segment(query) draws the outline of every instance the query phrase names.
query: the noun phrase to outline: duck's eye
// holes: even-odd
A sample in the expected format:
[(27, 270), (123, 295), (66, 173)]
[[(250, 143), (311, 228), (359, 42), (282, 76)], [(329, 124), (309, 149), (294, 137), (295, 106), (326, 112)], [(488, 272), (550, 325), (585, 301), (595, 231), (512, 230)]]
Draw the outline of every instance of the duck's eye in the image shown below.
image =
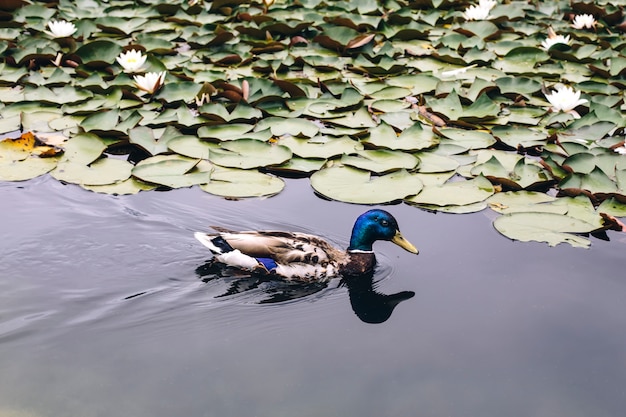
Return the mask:
[(382, 219), (380, 222), (382, 226), (387, 227), (389, 224), (390, 223), (386, 220)]

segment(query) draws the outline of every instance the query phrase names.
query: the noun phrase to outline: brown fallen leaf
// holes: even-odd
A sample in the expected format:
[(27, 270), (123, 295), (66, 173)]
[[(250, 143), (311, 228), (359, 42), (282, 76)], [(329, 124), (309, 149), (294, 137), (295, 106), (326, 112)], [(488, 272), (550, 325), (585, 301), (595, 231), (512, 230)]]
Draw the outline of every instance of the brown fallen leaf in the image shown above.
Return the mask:
[(603, 220), (604, 227), (609, 230), (613, 230), (617, 231), (626, 232), (626, 224), (625, 224), (615, 217), (606, 213), (599, 213)]
[(3, 140), (3, 148), (8, 149), (15, 151), (21, 151), (30, 152), (34, 148), (35, 144), (35, 135), (31, 132), (26, 132), (18, 138), (14, 139), (7, 139)]

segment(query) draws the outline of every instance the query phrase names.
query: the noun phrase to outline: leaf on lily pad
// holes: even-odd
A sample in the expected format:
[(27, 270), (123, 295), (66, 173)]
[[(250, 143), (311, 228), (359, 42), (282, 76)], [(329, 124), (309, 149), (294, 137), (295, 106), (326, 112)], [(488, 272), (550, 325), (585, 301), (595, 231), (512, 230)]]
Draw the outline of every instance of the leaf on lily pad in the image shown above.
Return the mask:
[(321, 169), (326, 164), (327, 160), (325, 159), (306, 158), (301, 158), (294, 156), (290, 160), (283, 164), (271, 167), (271, 171), (293, 176), (305, 176)]
[(168, 103), (172, 103), (178, 101), (188, 102), (193, 101), (200, 91), (203, 85), (197, 83), (180, 81), (174, 82), (169, 81), (164, 84), (155, 97)]
[(131, 177), (126, 180), (107, 185), (92, 185), (78, 184), (84, 189), (98, 193), (116, 195), (129, 195), (136, 194), (141, 191), (146, 191), (155, 189), (157, 186), (153, 184), (148, 184)]
[(411, 174), (404, 170), (397, 171), (383, 176), (372, 176), (370, 172), (346, 166), (335, 166), (323, 169), (313, 174), (310, 179), (312, 187), (320, 194), (328, 198), (349, 203), (364, 204), (379, 204), (402, 199), (410, 195), (418, 193), (423, 187), (422, 183), (415, 174)]
[(83, 129), (88, 132), (102, 132), (111, 135), (124, 135), (128, 134), (128, 131), (137, 125), (142, 118), (141, 114), (137, 112), (133, 112), (127, 115), (117, 110), (106, 110), (91, 115), (84, 119), (80, 124)]
[(575, 247), (587, 248), (592, 243), (587, 239), (576, 234), (587, 233), (595, 231), (597, 227), (586, 222), (570, 216), (553, 213), (525, 212), (518, 212), (503, 215), (497, 218), (494, 222), (494, 227), (502, 234), (511, 239), (526, 242), (533, 241), (540, 242), (544, 242), (551, 246), (555, 246), (561, 243), (567, 243)]
[(482, 176), (479, 176), (473, 179), (465, 181), (448, 182), (439, 186), (427, 186), (418, 194), (405, 200), (409, 203), (416, 204), (424, 204), (438, 206), (452, 206), (450, 205), (461, 206), (481, 202), (493, 195), (495, 191), (491, 182)]
[(293, 119), (269, 118), (260, 123), (258, 127), (269, 126), (273, 135), (278, 137), (284, 135), (312, 137), (318, 133), (319, 127), (312, 122), (304, 119)]
[(583, 173), (572, 173), (559, 184), (560, 189), (568, 189), (569, 193), (580, 194), (583, 190), (594, 194), (597, 193), (613, 193), (618, 191), (617, 184), (610, 179), (600, 168), (596, 167), (590, 172), (585, 174)]
[(289, 148), (281, 145), (270, 144), (262, 141), (251, 139), (241, 139), (221, 143), (222, 145), (209, 153), (209, 160), (214, 163), (226, 167), (245, 169), (255, 168), (282, 164), (292, 157), (292, 153)]
[(56, 167), (50, 174), (58, 180), (70, 183), (85, 185), (103, 185), (112, 184), (129, 179), (133, 166), (126, 161), (117, 159), (107, 158), (101, 158), (88, 165), (72, 160), (64, 160), (58, 163)]
[(289, 148), (296, 155), (302, 158), (321, 158), (325, 159), (344, 154), (349, 154), (363, 149), (363, 145), (359, 142), (354, 140), (347, 136), (335, 137), (320, 135), (308, 139), (285, 135), (277, 141), (278, 144)]
[(184, 157), (179, 155), (156, 155), (141, 161), (132, 170), (132, 175), (140, 179), (149, 183), (158, 184), (173, 188), (181, 188), (199, 184), (204, 184), (210, 181), (212, 167), (206, 165), (196, 168), (201, 160)]
[(201, 140), (195, 136), (187, 135), (180, 135), (171, 138), (167, 143), (169, 149), (181, 155), (193, 158), (202, 159), (209, 159), (210, 151), (220, 148), (219, 144), (214, 143), (203, 140)]
[(101, 156), (103, 151), (107, 148), (107, 144), (97, 135), (90, 133), (83, 133), (74, 136), (65, 142), (63, 146), (65, 151), (64, 158), (73, 162), (80, 164), (87, 165), (93, 162)]
[(626, 217), (626, 202), (621, 202), (614, 198), (610, 198), (605, 200), (598, 206), (597, 211), (599, 213), (605, 213), (613, 216), (620, 217)]
[(30, 132), (26, 132), (18, 138), (12, 139), (11, 138), (0, 141), (0, 161), (14, 161), (23, 160), (29, 157), (35, 146), (35, 136)]
[(529, 212), (533, 211), (540, 212), (550, 212), (564, 214), (568, 211), (566, 208), (543, 203), (551, 203), (557, 199), (544, 193), (531, 191), (510, 191), (497, 193), (488, 199), (488, 203), (490, 208), (495, 211), (503, 214), (517, 212)]
[(510, 126), (494, 126), (491, 131), (492, 135), (502, 142), (511, 147), (516, 149), (520, 145), (526, 148), (534, 146), (538, 146), (546, 144), (547, 138), (547, 134), (537, 129), (533, 129), (521, 126)]
[(419, 163), (419, 159), (412, 155), (403, 152), (387, 150), (364, 150), (352, 155), (343, 155), (341, 159), (342, 164), (347, 165), (377, 173), (383, 173), (401, 169), (413, 170)]
[(102, 68), (110, 65), (114, 63), (117, 56), (122, 52), (122, 47), (116, 43), (105, 40), (97, 40), (85, 44), (76, 51), (76, 55), (80, 58), (85, 65), (96, 68)]
[(225, 197), (234, 198), (257, 197), (265, 197), (274, 195), (282, 191), (285, 185), (283, 180), (274, 176), (262, 173), (256, 170), (246, 170), (220, 167), (216, 167), (212, 174), (209, 182), (200, 186), (201, 189), (209, 193)]
[(454, 128), (443, 128), (438, 130), (439, 133), (444, 136), (447, 140), (442, 140), (442, 143), (451, 142), (468, 150), (471, 149), (482, 149), (487, 148), (496, 143), (496, 139), (490, 134), (483, 131), (458, 129)]
[(446, 156), (424, 151), (413, 154), (421, 160), (419, 168), (419, 173), (439, 173), (452, 171), (457, 169), (460, 164), (454, 159)]
[(420, 123), (415, 123), (398, 135), (392, 127), (385, 123), (381, 124), (370, 130), (370, 136), (363, 142), (371, 144), (379, 148), (386, 148), (394, 150), (416, 151), (433, 147), (439, 143), (439, 137), (430, 128), (426, 128)]
[(47, 173), (54, 169), (56, 167), (58, 160), (57, 158), (48, 158), (31, 157), (21, 160), (9, 160), (5, 158), (0, 158), (0, 180), (5, 181), (23, 181), (31, 179)]
[(198, 136), (202, 138), (211, 139), (217, 139), (222, 141), (239, 139), (246, 136), (255, 126), (248, 124), (234, 124), (213, 125), (211, 126), (204, 126), (198, 129)]

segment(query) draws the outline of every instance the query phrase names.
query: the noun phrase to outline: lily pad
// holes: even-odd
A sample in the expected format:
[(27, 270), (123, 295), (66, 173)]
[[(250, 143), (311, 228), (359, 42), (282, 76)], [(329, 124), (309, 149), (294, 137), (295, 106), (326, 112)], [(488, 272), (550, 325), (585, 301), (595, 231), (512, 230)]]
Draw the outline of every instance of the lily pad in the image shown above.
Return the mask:
[(413, 170), (419, 163), (419, 159), (412, 155), (398, 151), (382, 150), (362, 150), (353, 155), (344, 155), (341, 159), (342, 164), (347, 165), (377, 173), (383, 173), (401, 169)]
[(346, 166), (334, 166), (329, 168), (322, 169), (311, 176), (311, 184), (315, 191), (328, 198), (349, 203), (364, 204), (379, 204), (402, 199), (410, 195), (419, 193), (423, 186), (416, 174), (411, 174), (404, 170), (400, 170), (383, 176), (372, 176), (370, 172)]
[(567, 243), (575, 247), (587, 248), (592, 243), (586, 238), (576, 234), (589, 233), (597, 229), (597, 227), (581, 220), (570, 216), (553, 213), (523, 212), (517, 212), (503, 215), (497, 218), (494, 222), (494, 227), (502, 234), (511, 239), (526, 242), (534, 241), (539, 242), (544, 242), (551, 246), (555, 246), (561, 243)]
[(129, 179), (108, 185), (90, 185), (80, 184), (82, 188), (98, 193), (116, 195), (129, 195), (136, 194), (141, 191), (146, 191), (155, 189), (157, 186), (153, 184), (148, 184), (131, 177)]
[(82, 63), (90, 67), (97, 68), (107, 67), (115, 62), (116, 58), (122, 51), (122, 47), (116, 43), (105, 40), (97, 40), (85, 44), (76, 51), (76, 55), (82, 60)]
[(146, 182), (156, 184), (163, 185), (172, 188), (176, 188), (189, 187), (193, 185), (209, 183), (211, 175), (211, 169), (208, 167), (196, 168), (200, 161), (196, 159), (189, 158), (177, 155), (157, 155), (146, 159), (138, 163), (132, 170), (132, 175)]
[(421, 204), (439, 206), (453, 206), (451, 205), (461, 206), (481, 202), (493, 195), (495, 191), (491, 182), (482, 176), (479, 176), (473, 179), (465, 181), (449, 182), (439, 186), (427, 186), (417, 195), (406, 199), (407, 202), (414, 204)]
[(215, 164), (227, 167), (245, 169), (255, 168), (282, 164), (291, 158), (292, 152), (286, 146), (269, 144), (262, 141), (251, 139), (241, 139), (222, 143), (220, 147), (211, 151), (209, 155), (209, 160)]
[(112, 184), (129, 179), (133, 165), (123, 160), (108, 158), (101, 158), (88, 165), (72, 160), (64, 160), (58, 163), (56, 167), (50, 174), (58, 180), (70, 183), (85, 185), (103, 185)]
[(274, 195), (282, 191), (285, 185), (281, 179), (271, 175), (262, 173), (255, 170), (247, 170), (218, 167), (213, 171), (209, 182), (200, 186), (201, 189), (209, 193), (225, 197), (233, 198), (256, 197), (265, 197)]
[(503, 214), (517, 212), (550, 212), (562, 214), (568, 213), (566, 207), (560, 207), (543, 203), (551, 203), (557, 199), (544, 193), (529, 191), (510, 191), (508, 192), (500, 192), (495, 194), (487, 200), (490, 208), (495, 211)]
[(219, 145), (214, 143), (202, 140), (194, 136), (188, 135), (180, 135), (172, 138), (166, 143), (169, 149), (181, 155), (198, 159), (209, 159), (210, 151), (212, 150), (219, 149)]
[(370, 130), (370, 136), (363, 142), (371, 144), (379, 148), (387, 148), (393, 150), (397, 150), (416, 151), (433, 147), (439, 143), (439, 138), (431, 129), (426, 127), (420, 123), (415, 123), (410, 127), (405, 129), (399, 136), (392, 127), (385, 123), (381, 124)]
[(58, 158), (46, 158), (30, 157), (22, 160), (13, 161), (0, 158), (0, 180), (5, 181), (23, 181), (31, 179), (47, 173), (54, 169), (57, 166)]
[(287, 147), (296, 155), (302, 158), (324, 158), (324, 159), (343, 154), (349, 154), (354, 152), (363, 150), (363, 145), (359, 142), (352, 139), (347, 136), (335, 137), (319, 135), (309, 139), (293, 137), (289, 135), (285, 135), (278, 140), (278, 144)]

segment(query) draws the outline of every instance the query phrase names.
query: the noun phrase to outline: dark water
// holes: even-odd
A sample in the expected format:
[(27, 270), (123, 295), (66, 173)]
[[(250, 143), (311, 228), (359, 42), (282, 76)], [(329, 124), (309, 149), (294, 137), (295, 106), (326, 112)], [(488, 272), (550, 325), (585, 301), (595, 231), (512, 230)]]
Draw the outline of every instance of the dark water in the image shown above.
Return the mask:
[[(236, 229), (280, 229), (313, 232), (345, 246), (353, 221), (365, 208), (315, 198), (306, 181), (292, 180), (280, 196), (264, 200), (228, 201), (208, 195), (196, 188), (119, 197), (99, 195), (43, 178), (28, 182), (0, 184), (0, 416), (136, 416), (140, 417), (203, 416), (322, 416), (581, 417), (624, 416), (626, 408), (626, 277), (623, 273), (626, 235), (611, 233), (611, 242), (595, 240), (590, 250), (510, 242), (493, 230), (489, 212), (459, 216), (427, 213), (406, 205), (386, 207), (397, 217), (404, 235), (422, 251), (417, 257), (385, 241), (375, 245), (381, 263), (376, 290), (380, 295), (412, 291), (416, 295), (400, 303), (385, 322), (384, 297), (373, 294), (366, 284), (355, 289), (333, 282), (326, 288), (302, 289), (261, 282), (204, 276), (202, 267), (209, 256), (191, 234), (215, 224)], [(292, 299), (272, 304), (258, 303), (284, 296)]]

